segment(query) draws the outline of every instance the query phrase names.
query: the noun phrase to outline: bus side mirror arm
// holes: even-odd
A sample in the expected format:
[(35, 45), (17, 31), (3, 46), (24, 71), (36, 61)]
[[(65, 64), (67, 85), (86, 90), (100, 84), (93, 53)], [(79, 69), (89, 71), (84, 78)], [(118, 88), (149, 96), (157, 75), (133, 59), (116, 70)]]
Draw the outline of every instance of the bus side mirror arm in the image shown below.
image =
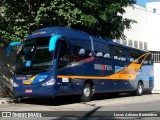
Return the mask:
[(55, 35), (51, 37), (49, 44), (49, 50), (50, 52), (55, 50), (56, 44), (59, 39), (62, 39), (62, 36), (60, 35)]
[(9, 44), (6, 50), (6, 55), (9, 56), (10, 56), (10, 53), (13, 47), (16, 46), (22, 45), (22, 42), (13, 42)]

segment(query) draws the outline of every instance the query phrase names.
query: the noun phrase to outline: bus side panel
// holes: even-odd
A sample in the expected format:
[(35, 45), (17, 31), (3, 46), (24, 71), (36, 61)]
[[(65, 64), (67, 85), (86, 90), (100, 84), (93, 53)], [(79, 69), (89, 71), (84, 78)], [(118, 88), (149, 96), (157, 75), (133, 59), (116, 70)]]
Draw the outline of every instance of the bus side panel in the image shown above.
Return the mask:
[(153, 78), (153, 74), (152, 73), (153, 69), (153, 65), (143, 65), (140, 70), (138, 75), (136, 79), (139, 81), (142, 80), (143, 82), (144, 89), (152, 89), (153, 87), (153, 81), (154, 83)]
[[(107, 79), (102, 81), (103, 80), (99, 80), (101, 81), (101, 84), (103, 83), (103, 85), (99, 85), (97, 85), (97, 89), (100, 90), (100, 89), (107, 92), (108, 91), (121, 91), (134, 90), (135, 88), (135, 80), (129, 80), (126, 75), (126, 78), (125, 75), (123, 78), (117, 79)], [(106, 74), (110, 72), (109, 76), (110, 75), (117, 74), (121, 71), (125, 69), (130, 63), (130, 62), (123, 61), (111, 59), (96, 58), (96, 64), (106, 65), (110, 65), (112, 66), (112, 70), (110, 71), (100, 70), (99, 73), (100, 76), (106, 76)]]

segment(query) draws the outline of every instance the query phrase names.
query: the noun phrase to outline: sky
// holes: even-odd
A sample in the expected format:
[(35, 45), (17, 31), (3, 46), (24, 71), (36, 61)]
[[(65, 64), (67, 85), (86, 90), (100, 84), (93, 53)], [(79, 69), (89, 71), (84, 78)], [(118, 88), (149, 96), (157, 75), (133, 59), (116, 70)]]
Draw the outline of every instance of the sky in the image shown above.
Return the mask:
[(137, 0), (137, 4), (142, 6), (146, 6), (146, 3), (149, 2), (155, 2), (160, 1), (160, 0)]

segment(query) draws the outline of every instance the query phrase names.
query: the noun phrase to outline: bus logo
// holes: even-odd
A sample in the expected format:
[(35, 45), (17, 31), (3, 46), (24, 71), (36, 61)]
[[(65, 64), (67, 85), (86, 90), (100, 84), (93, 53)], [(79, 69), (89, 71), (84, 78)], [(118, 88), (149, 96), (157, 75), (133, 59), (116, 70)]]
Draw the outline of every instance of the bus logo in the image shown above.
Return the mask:
[(108, 71), (112, 70), (112, 66), (110, 65), (105, 65), (101, 64), (103, 65), (99, 64), (94, 64), (94, 69), (97, 70), (104, 70), (102, 71), (108, 70)]

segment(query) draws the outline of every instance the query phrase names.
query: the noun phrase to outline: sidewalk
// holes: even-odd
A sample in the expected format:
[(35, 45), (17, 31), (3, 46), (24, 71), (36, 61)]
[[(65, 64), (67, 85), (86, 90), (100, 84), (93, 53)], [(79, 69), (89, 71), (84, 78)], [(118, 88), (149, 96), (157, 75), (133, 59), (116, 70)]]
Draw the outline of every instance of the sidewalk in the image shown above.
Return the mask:
[(12, 99), (8, 97), (9, 98), (0, 98), (0, 104), (4, 104), (11, 103), (14, 101)]

